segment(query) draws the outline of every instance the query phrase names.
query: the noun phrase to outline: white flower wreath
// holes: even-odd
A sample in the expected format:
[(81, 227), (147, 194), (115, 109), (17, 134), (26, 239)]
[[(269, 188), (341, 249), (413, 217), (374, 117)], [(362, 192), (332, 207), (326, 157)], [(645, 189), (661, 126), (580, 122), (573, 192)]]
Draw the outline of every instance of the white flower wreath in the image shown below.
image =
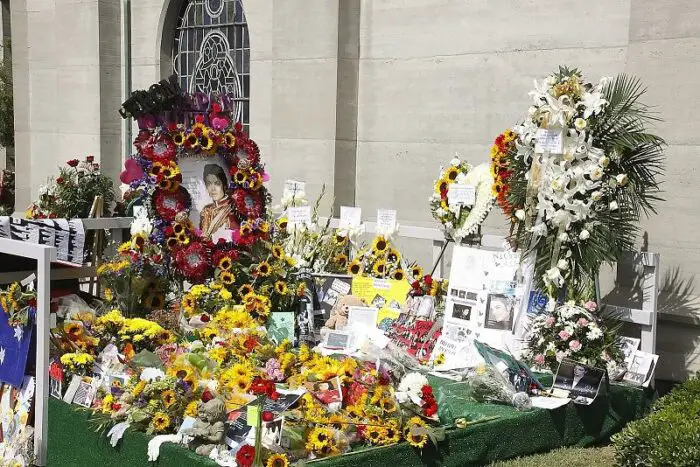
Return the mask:
[[(435, 190), (430, 199), (431, 212), (434, 218), (442, 223), (446, 236), (459, 243), (465, 238), (475, 233), (488, 215), (495, 199), (491, 191), (492, 179), (489, 164), (483, 164), (473, 167), (460, 159), (455, 158), (450, 161), (450, 165), (441, 169), (440, 177), (435, 183)], [(474, 204), (470, 206), (464, 204), (450, 203), (450, 189), (456, 185), (474, 186), (475, 196)]]

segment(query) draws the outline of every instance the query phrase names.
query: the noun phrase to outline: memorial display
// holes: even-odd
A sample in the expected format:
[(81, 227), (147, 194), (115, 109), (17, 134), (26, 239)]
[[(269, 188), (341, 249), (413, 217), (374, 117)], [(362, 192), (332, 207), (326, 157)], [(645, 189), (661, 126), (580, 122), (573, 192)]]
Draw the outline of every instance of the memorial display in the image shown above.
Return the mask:
[[(625, 412), (618, 422), (600, 429), (592, 438), (605, 438), (638, 414), (626, 413), (610, 395), (649, 385), (659, 357), (638, 350), (638, 342), (619, 335), (619, 322), (601, 314), (594, 282), (601, 266), (633, 248), (639, 216), (652, 211), (657, 197), (663, 141), (645, 130), (649, 115), (639, 100), (643, 92), (637, 80), (624, 76), (588, 84), (578, 70), (561, 67), (532, 90), (533, 104), (525, 121), (495, 138), (490, 161), (476, 166), (456, 157), (441, 169), (430, 196), (430, 212), (453, 247), (449, 278), (439, 276), (434, 265), (420, 265), (401, 251), (402, 233), (394, 209), (378, 209), (375, 223), (363, 223), (360, 207), (342, 206), (338, 222), (322, 216), (323, 196), (309, 204), (304, 181), (287, 180), (277, 205), (267, 187), (269, 175), (257, 145), (231, 116), (234, 102), (224, 96), (172, 95), (147, 112), (137, 112), (139, 131), (120, 178), (129, 188), (124, 197), (127, 211), (134, 214), (129, 238), (106, 253), (96, 270), (101, 297), (65, 296), (54, 301), (57, 312), (52, 323), (49, 382), (52, 407), (80, 406), (87, 414), (89, 426), (123, 452), (131, 452), (130, 440), (140, 438), (144, 463), (172, 455), (170, 444), (178, 445), (189, 460), (204, 456), (221, 465), (280, 467), (331, 458), (340, 464), (392, 452), (413, 453), (415, 464), (443, 452), (447, 442), (527, 414), (549, 431), (546, 409), (556, 417), (574, 417), (573, 403), (579, 411)], [(71, 161), (27, 213), (29, 217), (72, 217), (90, 209), (96, 195), (111, 207), (111, 188), (91, 159)], [(31, 278), (0, 293), (0, 381), (26, 388), (24, 368), (2, 368), (5, 357), (26, 362), (36, 315), (36, 298)], [(494, 202), (511, 220), (511, 235), (501, 248), (481, 246), (481, 227)], [(538, 449), (558, 446), (532, 440)], [(20, 449), (6, 442), (13, 459)], [(644, 393), (631, 398), (644, 407)], [(96, 182), (85, 192), (86, 179)], [(571, 437), (558, 445), (579, 442)]]

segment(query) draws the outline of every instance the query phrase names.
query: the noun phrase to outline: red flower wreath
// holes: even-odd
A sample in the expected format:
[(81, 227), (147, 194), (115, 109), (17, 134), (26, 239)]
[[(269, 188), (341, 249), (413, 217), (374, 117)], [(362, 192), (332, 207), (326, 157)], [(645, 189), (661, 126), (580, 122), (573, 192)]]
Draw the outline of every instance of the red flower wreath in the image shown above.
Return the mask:
[(186, 278), (196, 283), (202, 282), (208, 269), (211, 258), (208, 250), (202, 242), (193, 242), (188, 246), (177, 251), (176, 258), (176, 264), (179, 269)]
[(163, 219), (170, 222), (174, 221), (176, 215), (181, 212), (186, 211), (189, 209), (190, 200), (188, 192), (181, 187), (176, 191), (172, 192), (160, 189), (156, 189), (153, 198), (154, 207), (158, 215)]
[(263, 201), (258, 193), (249, 191), (241, 188), (238, 188), (234, 190), (232, 197), (234, 201), (236, 211), (246, 218), (256, 218), (261, 217), (263, 208)]
[(135, 139), (133, 144), (138, 151), (141, 152), (143, 151), (143, 146), (148, 142), (151, 137), (151, 132), (146, 129), (141, 129), (138, 135)]
[(242, 136), (236, 138), (236, 143), (234, 152), (231, 158), (231, 165), (240, 169), (247, 169), (253, 167), (257, 167), (260, 161), (260, 152), (256, 143), (252, 140)]
[(155, 159), (161, 159), (174, 160), (176, 156), (176, 146), (172, 138), (169, 134), (159, 134), (159, 135), (151, 137), (147, 142), (142, 145), (142, 155), (148, 159), (152, 160)]

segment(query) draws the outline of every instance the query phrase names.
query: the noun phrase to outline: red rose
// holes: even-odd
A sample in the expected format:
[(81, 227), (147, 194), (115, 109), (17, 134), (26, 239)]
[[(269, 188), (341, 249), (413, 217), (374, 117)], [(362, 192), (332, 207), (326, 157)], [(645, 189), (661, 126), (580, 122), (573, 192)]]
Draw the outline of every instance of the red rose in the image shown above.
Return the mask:
[(86, 157), (86, 161), (89, 163), (92, 163), (94, 161), (94, 157), (93, 155), (89, 155)]
[(59, 185), (64, 183), (65, 181), (62, 177), (58, 177), (56, 180), (56, 183), (59, 184)]
[(214, 112), (218, 113), (222, 110), (220, 105), (218, 103), (214, 103), (212, 106), (213, 113)]
[(112, 406), (112, 410), (117, 411), (119, 411), (121, 409), (122, 405), (117, 403), (113, 403)]
[(200, 318), (200, 320), (204, 323), (206, 323), (210, 321), (210, 319), (209, 315), (205, 314), (202, 314)]
[(412, 288), (416, 289), (420, 289), (420, 285), (419, 281), (415, 281), (411, 284)]
[(57, 217), (55, 213), (52, 213), (48, 215), (49, 219), (53, 219)]
[(243, 467), (251, 467), (255, 458), (255, 450), (254, 446), (250, 445), (244, 445), (237, 451), (236, 456), (236, 462), (238, 466)]
[(425, 416), (430, 417), (434, 416), (437, 412), (438, 409), (437, 404), (428, 404), (423, 408), (423, 412)]
[(71, 167), (78, 167), (76, 166), (80, 163), (79, 162), (77, 159), (74, 159), (67, 161), (67, 165), (69, 165)]
[(424, 277), (424, 281), (428, 287), (432, 286), (433, 280), (431, 276), (429, 275), (425, 275)]
[(211, 392), (207, 389), (205, 390), (204, 390), (201, 396), (201, 400), (205, 403), (213, 399), (213, 396)]
[(272, 422), (274, 419), (274, 414), (270, 411), (263, 411), (262, 414), (262, 421), (267, 422)]
[(195, 121), (198, 123), (203, 123), (204, 121), (204, 116), (202, 115), (198, 115), (195, 117)]

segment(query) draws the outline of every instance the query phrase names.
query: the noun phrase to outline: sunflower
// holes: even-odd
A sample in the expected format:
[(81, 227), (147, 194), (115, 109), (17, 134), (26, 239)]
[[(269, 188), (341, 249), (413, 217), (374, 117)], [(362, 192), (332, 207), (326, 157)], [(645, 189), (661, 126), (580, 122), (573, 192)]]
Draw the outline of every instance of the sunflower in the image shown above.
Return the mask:
[(354, 420), (358, 420), (363, 419), (365, 414), (364, 410), (361, 406), (357, 405), (351, 405), (346, 408), (347, 416)]
[(170, 367), (167, 372), (169, 376), (174, 376), (179, 379), (185, 380), (189, 377), (194, 375), (191, 367), (181, 364), (176, 364)]
[(209, 340), (211, 340), (219, 335), (219, 331), (217, 327), (212, 326), (208, 326), (201, 331), (201, 335), (205, 338)]
[(307, 449), (315, 451), (320, 450), (320, 448), (334, 442), (334, 436), (333, 432), (329, 429), (324, 427), (316, 427), (311, 430), (307, 438)]
[(287, 285), (285, 282), (281, 281), (277, 281), (274, 285), (275, 289), (276, 292), (281, 295), (285, 295), (288, 291)]
[(266, 261), (262, 261), (264, 262), (259, 263), (256, 269), (259, 276), (265, 277), (269, 276), (271, 272), (271, 268), (269, 263)]
[(259, 224), (258, 228), (260, 232), (267, 233), (270, 231), (270, 224), (266, 221), (264, 221)]
[(363, 268), (361, 263), (358, 259), (354, 259), (348, 266), (348, 273), (353, 275), (355, 276), (359, 275), (363, 272)]
[(365, 432), (365, 437), (369, 440), (371, 444), (379, 444), (383, 441), (386, 436), (386, 430), (382, 427), (376, 426), (368, 426)]
[(166, 245), (169, 249), (173, 249), (177, 247), (179, 243), (178, 238), (174, 237), (176, 236), (170, 236), (172, 237), (168, 237), (166, 241)]
[(232, 259), (228, 256), (224, 256), (219, 260), (218, 265), (219, 268), (224, 271), (227, 271), (231, 269), (233, 263)]
[(222, 284), (229, 285), (233, 284), (235, 281), (235, 277), (231, 272), (227, 271), (222, 271), (219, 275), (219, 280)]
[(338, 232), (334, 235), (334, 244), (340, 246), (344, 246), (348, 243), (349, 239), (348, 236)]
[(198, 147), (199, 145), (199, 139), (195, 133), (191, 132), (186, 135), (185, 140), (183, 144), (188, 147), (194, 149)]
[(238, 289), (238, 293), (241, 297), (245, 297), (250, 294), (253, 293), (254, 290), (251, 284), (242, 284)]
[(383, 276), (386, 272), (386, 262), (383, 259), (377, 260), (373, 266), (373, 272), (378, 275)]
[(301, 297), (305, 295), (306, 293), (306, 284), (303, 282), (302, 282), (298, 284), (296, 290), (296, 295), (297, 297)]
[(288, 219), (285, 217), (281, 217), (277, 222), (278, 227), (282, 230), (286, 230), (287, 228), (288, 223)]
[(131, 248), (134, 249), (141, 250), (146, 242), (146, 234), (143, 232), (138, 232), (131, 237)]
[(77, 337), (83, 334), (83, 324), (78, 321), (72, 321), (64, 324), (64, 330), (66, 334)]
[(399, 263), (401, 259), (401, 255), (398, 250), (394, 249), (395, 248), (390, 248), (387, 253), (387, 261), (388, 263), (397, 264)]
[(174, 391), (170, 390), (166, 390), (161, 394), (161, 398), (166, 409), (173, 405), (176, 401), (176, 395)]
[(400, 440), (400, 431), (397, 422), (390, 422), (385, 428), (384, 438), (382, 439), (381, 444), (385, 444), (383, 445), (398, 443)]
[(413, 265), (410, 270), (411, 276), (414, 280), (418, 280), (422, 278), (423, 276), (423, 269), (419, 266), (417, 265)]
[(373, 242), (372, 249), (373, 250), (375, 254), (380, 253), (384, 253), (387, 249), (389, 247), (389, 243), (387, 239), (385, 237), (380, 235), (375, 238)]
[(405, 276), (405, 274), (403, 270), (401, 269), (396, 269), (392, 274), (392, 278), (395, 280), (400, 280), (398, 281), (404, 280)]
[(231, 149), (235, 146), (236, 142), (236, 138), (235, 137), (232, 133), (228, 132), (227, 131), (224, 135), (224, 143), (227, 148)]
[(279, 259), (283, 257), (284, 253), (284, 251), (282, 247), (278, 245), (273, 245), (271, 250), (273, 258)]
[(159, 432), (163, 432), (169, 427), (171, 422), (169, 416), (165, 413), (161, 412), (157, 412), (154, 416), (152, 420), (152, 424), (154, 431)]
[(247, 377), (239, 377), (233, 380), (233, 388), (237, 390), (238, 392), (243, 393), (247, 393), (250, 388), (251, 382), (251, 380)]
[(450, 181), (446, 179), (441, 179), (436, 182), (435, 187), (435, 191), (437, 194), (441, 194), (446, 191), (447, 191), (449, 187)]
[(331, 415), (327, 420), (327, 424), (331, 426), (335, 429), (341, 431), (348, 425), (347, 420), (344, 416), (336, 413)]
[(281, 454), (277, 453), (269, 457), (266, 463), (266, 467), (289, 467), (289, 462), (288, 458), (285, 454)]
[(425, 422), (418, 417), (412, 417), (407, 423), (406, 427), (404, 429), (404, 437), (411, 446), (419, 448), (423, 448), (428, 440), (427, 429)]
[(453, 166), (451, 166), (445, 171), (444, 178), (450, 181), (455, 181), (460, 172), (458, 168)]
[(196, 304), (196, 300), (191, 294), (187, 293), (183, 297), (181, 304), (186, 314), (190, 315), (190, 314), (194, 313)]
[(248, 221), (244, 221), (240, 226), (239, 230), (241, 237), (245, 237), (251, 234), (253, 230), (251, 223)]
[(177, 132), (173, 137), (173, 142), (174, 142), (176, 146), (181, 146), (185, 143), (186, 135), (182, 132)]
[(445, 360), (445, 354), (443, 353), (439, 353), (441, 354), (438, 354), (434, 361), (434, 364), (439, 365), (440, 365), (444, 364)]
[(347, 255), (341, 253), (333, 257), (333, 263), (339, 267), (339, 268), (344, 269), (347, 267), (348, 259)]
[(240, 185), (244, 184), (247, 181), (248, 177), (246, 173), (244, 171), (240, 170), (236, 170), (232, 178), (234, 182)]
[(392, 413), (396, 411), (397, 407), (395, 402), (393, 398), (389, 397), (384, 397), (380, 400), (379, 404), (383, 411), (388, 413)]

